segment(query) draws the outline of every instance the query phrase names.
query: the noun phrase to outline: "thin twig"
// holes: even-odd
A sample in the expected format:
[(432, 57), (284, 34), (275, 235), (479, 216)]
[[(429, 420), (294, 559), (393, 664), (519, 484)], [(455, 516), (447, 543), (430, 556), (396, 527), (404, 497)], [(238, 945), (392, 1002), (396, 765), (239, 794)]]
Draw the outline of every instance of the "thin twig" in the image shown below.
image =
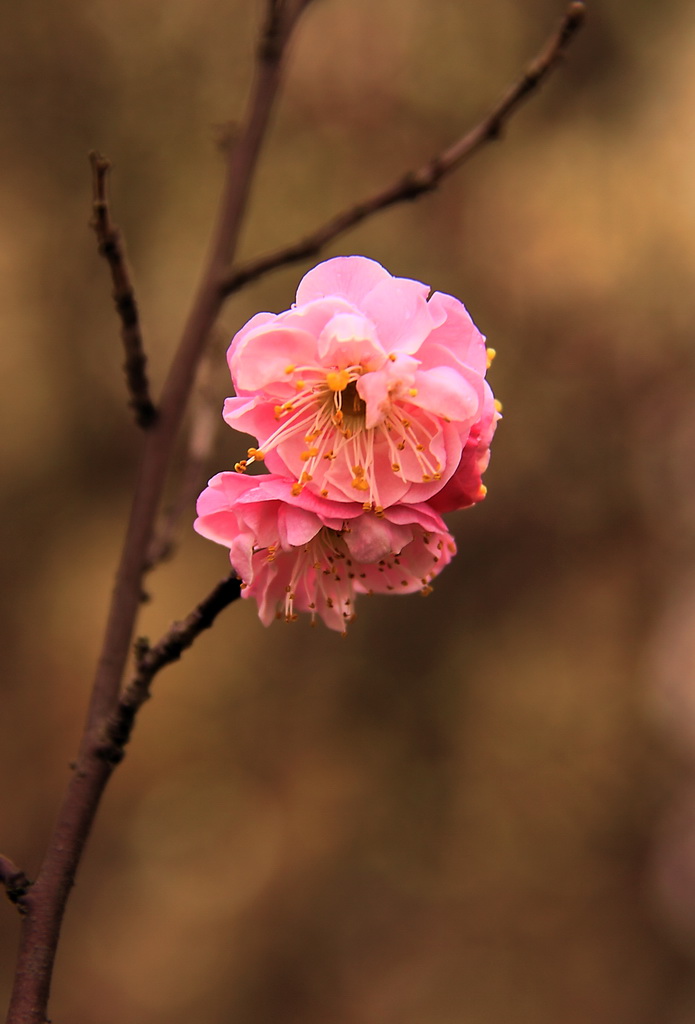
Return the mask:
[(146, 370), (147, 358), (145, 354), (137, 303), (120, 231), (111, 218), (107, 192), (107, 181), (111, 163), (97, 152), (91, 152), (89, 156), (93, 174), (93, 212), (92, 225), (97, 236), (99, 253), (108, 261), (113, 285), (113, 298), (121, 323), (121, 333), (125, 355), (124, 370), (132, 408), (139, 426), (146, 429), (152, 426), (156, 418), (156, 410), (150, 396), (149, 384)]
[(124, 749), (129, 740), (138, 710), (150, 696), (150, 686), (153, 679), (163, 668), (179, 659), (184, 651), (190, 647), (201, 632), (211, 627), (219, 614), (241, 595), (241, 580), (233, 574), (218, 583), (200, 604), (181, 622), (174, 623), (167, 633), (152, 647), (142, 638), (136, 644), (136, 672), (121, 696), (116, 711), (108, 721), (103, 742), (99, 749), (100, 756), (114, 764), (118, 763), (124, 755)]
[(332, 218), (311, 234), (293, 244), (253, 260), (231, 271), (221, 284), (227, 296), (274, 269), (315, 256), (333, 240), (376, 213), (398, 203), (413, 200), (435, 189), (443, 178), (460, 166), (485, 144), (499, 138), (506, 123), (515, 111), (538, 87), (560, 61), (572, 39), (585, 21), (586, 5), (578, 0), (569, 5), (559, 26), (520, 78), (477, 126), (418, 169), (408, 172), (391, 185)]
[(15, 904), (21, 913), (25, 912), (23, 900), (31, 883), (23, 871), (19, 868), (7, 857), (0, 855), (0, 882), (5, 888), (8, 899)]

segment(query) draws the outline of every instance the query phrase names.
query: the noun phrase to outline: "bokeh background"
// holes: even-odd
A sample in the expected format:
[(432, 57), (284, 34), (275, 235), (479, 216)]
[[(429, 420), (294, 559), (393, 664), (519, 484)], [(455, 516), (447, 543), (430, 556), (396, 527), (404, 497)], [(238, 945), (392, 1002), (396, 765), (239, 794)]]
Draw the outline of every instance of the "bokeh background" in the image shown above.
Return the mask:
[[(365, 599), (346, 639), (302, 622), (264, 630), (247, 604), (233, 605), (182, 661), (159, 677), (125, 761), (112, 780), (69, 907), (50, 1015), (69, 1024), (558, 1024), (690, 1024), (695, 1021), (695, 287), (695, 7), (686, 0), (607, 0), (595, 6), (567, 61), (503, 135), (430, 197), (383, 214), (336, 243), (328, 254), (359, 252), (462, 298), (498, 353), (490, 379), (504, 406), (482, 506), (451, 517), (461, 553), (428, 597)], [(113, 160), (113, 211), (127, 238), (156, 388), (162, 380), (195, 284), (216, 206), (224, 146), (246, 97), (261, 0), (67, 0), (57, 5), (25, 0), (4, 9), (0, 53), (0, 470), (1, 849), (31, 874), (36, 870), (76, 749), (141, 442), (126, 409), (108, 277), (90, 231), (88, 150), (97, 147)], [(255, 187), (242, 250), (249, 256), (292, 240), (439, 150), (478, 120), (539, 47), (563, 10), (557, 0), (315, 0), (296, 38), (284, 91)], [(154, 638), (190, 609), (227, 570), (226, 553), (191, 533), (188, 502), (175, 558), (154, 573), (140, 631)], [(225, 309), (203, 391), (215, 415), (230, 387), (222, 353), (231, 334), (257, 309), (286, 309), (304, 266), (275, 273), (234, 299)], [(17, 935), (16, 913), (0, 905), (0, 1000), (7, 996)], [(221, 425), (201, 481), (239, 458), (241, 442)]]

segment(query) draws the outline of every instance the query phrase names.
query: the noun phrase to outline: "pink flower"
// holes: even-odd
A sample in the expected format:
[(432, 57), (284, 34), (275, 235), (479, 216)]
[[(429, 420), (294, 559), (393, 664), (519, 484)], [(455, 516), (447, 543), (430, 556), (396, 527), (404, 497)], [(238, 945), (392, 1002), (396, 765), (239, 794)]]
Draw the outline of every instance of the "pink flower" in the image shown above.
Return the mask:
[(343, 503), (358, 501), (363, 508), (380, 511), (398, 503), (420, 503), (436, 495), (459, 468), (464, 450), (486, 414), (491, 395), (484, 380), (487, 365), (485, 341), (459, 300), (437, 291), (430, 298), (427, 284), (391, 276), (379, 263), (360, 256), (334, 258), (316, 266), (301, 280), (293, 307), (279, 314), (258, 313), (236, 334), (227, 356), (237, 396), (226, 400), (224, 417), (231, 426), (257, 437), (258, 444), (236, 468), (242, 471), (254, 460), (265, 460), (270, 470), (295, 479), (295, 496), (305, 489), (318, 496)]
[(328, 627), (342, 632), (354, 616), (355, 597), (357, 593), (430, 591), (430, 583), (455, 554), (455, 544), (439, 515), (424, 504), (392, 505), (380, 515), (364, 511), (358, 503), (334, 502), (303, 490), (297, 493), (292, 480), (272, 474), (250, 477), (224, 471), (213, 478), (198, 500), (195, 528), (200, 534), (229, 548), (231, 564), (244, 583), (243, 596), (257, 599), (261, 621), (267, 626), (275, 617), (293, 621), (301, 610), (322, 618)]
[(429, 505), (440, 514), (469, 507), (482, 500), (488, 491), (482, 481), (482, 475), (488, 467), (490, 456), (490, 444), (500, 416), (500, 404), (496, 403), (487, 384), (481, 417), (472, 428), (463, 450), (459, 464), (455, 472), (441, 490), (430, 499)]

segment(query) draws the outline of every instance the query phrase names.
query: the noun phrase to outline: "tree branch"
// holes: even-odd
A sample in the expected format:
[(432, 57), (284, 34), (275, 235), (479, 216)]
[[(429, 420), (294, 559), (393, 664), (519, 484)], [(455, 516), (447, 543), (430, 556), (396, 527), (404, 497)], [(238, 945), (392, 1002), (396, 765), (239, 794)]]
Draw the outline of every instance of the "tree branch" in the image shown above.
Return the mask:
[(515, 111), (539, 86), (563, 57), (569, 44), (584, 22), (586, 13), (585, 3), (576, 1), (569, 5), (559, 26), (519, 79), (476, 127), (418, 169), (408, 172), (391, 185), (334, 217), (304, 239), (231, 270), (221, 285), (227, 297), (272, 270), (315, 256), (332, 241), (376, 213), (401, 202), (410, 201), (436, 189), (442, 179), (460, 166), (484, 145), (499, 138), (505, 125)]
[(100, 756), (115, 765), (124, 757), (124, 749), (130, 738), (137, 713), (142, 705), (149, 699), (151, 682), (162, 669), (180, 658), (183, 652), (190, 647), (201, 632), (211, 627), (219, 614), (241, 595), (241, 580), (233, 574), (218, 583), (206, 598), (181, 622), (174, 623), (167, 633), (152, 647), (142, 638), (136, 644), (136, 672), (121, 696), (116, 711), (108, 721), (103, 742), (99, 750)]
[(176, 548), (182, 518), (189, 513), (205, 479), (205, 470), (218, 428), (219, 414), (219, 400), (213, 398), (209, 384), (212, 368), (211, 350), (218, 346), (209, 346), (199, 366), (197, 391), (192, 400), (187, 445), (173, 499), (164, 511), (148, 549), (146, 560), (146, 571), (150, 572), (159, 564), (171, 558)]
[(208, 257), (162, 393), (158, 416), (145, 435), (143, 453), (103, 642), (77, 761), (36, 880), (25, 897), (19, 952), (7, 1024), (45, 1024), (53, 967), (65, 906), (104, 789), (115, 765), (104, 754), (104, 730), (118, 707), (119, 695), (139, 605), (147, 551), (177, 435), (185, 412), (197, 365), (225, 297), (219, 283), (234, 256), (254, 171), (282, 77), (284, 57), (291, 32), (305, 4), (288, 5), (282, 0), (273, 0), (267, 14), (264, 38), (274, 33), (274, 46), (260, 46), (249, 103), (236, 146), (230, 151), (217, 219)]
[(114, 301), (121, 323), (121, 333), (125, 355), (124, 370), (132, 408), (139, 426), (146, 429), (152, 425), (156, 417), (156, 409), (151, 399), (146, 369), (147, 359), (145, 354), (136, 299), (120, 231), (111, 219), (107, 193), (107, 179), (111, 163), (97, 152), (91, 152), (89, 156), (93, 175), (93, 212), (92, 225), (97, 236), (99, 253), (108, 261), (112, 279)]

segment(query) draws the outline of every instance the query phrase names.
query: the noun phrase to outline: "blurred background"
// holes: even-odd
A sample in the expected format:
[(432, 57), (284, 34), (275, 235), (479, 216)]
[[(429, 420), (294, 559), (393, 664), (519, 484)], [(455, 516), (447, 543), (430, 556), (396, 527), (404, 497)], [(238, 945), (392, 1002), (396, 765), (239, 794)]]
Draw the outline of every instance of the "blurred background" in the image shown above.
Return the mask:
[[(346, 639), (303, 622), (264, 629), (247, 603), (232, 606), (181, 662), (161, 675), (107, 794), (69, 907), (50, 1015), (71, 1024), (509, 1024), (692, 1024), (695, 1020), (695, 287), (695, 8), (684, 0), (606, 0), (593, 9), (566, 62), (504, 133), (431, 196), (381, 215), (336, 243), (326, 255), (361, 253), (461, 298), (498, 353), (490, 379), (504, 406), (482, 506), (450, 517), (461, 552), (428, 596), (365, 599)], [(0, 45), (1, 549), (0, 849), (32, 875), (37, 868), (76, 750), (141, 444), (126, 405), (108, 275), (90, 230), (89, 149), (98, 148), (113, 160), (113, 211), (125, 235), (137, 287), (156, 394), (181, 329), (214, 217), (225, 143), (243, 109), (262, 4), (230, 0), (66, 0), (57, 6), (28, 0), (6, 8)], [(285, 88), (256, 182), (243, 241), (246, 257), (287, 243), (438, 151), (479, 120), (537, 51), (564, 10), (557, 0), (315, 0), (295, 39)], [(227, 570), (226, 552), (192, 534), (193, 503), (184, 514), (177, 556), (152, 574), (140, 632), (154, 638), (191, 609)], [(230, 301), (224, 312), (204, 386), (215, 411), (230, 389), (223, 351), (231, 335), (254, 311), (286, 309), (305, 266), (275, 273)], [(17, 914), (5, 903), (0, 908), (0, 1001), (7, 999), (17, 936)], [(238, 460), (244, 444), (221, 424), (201, 481)]]

